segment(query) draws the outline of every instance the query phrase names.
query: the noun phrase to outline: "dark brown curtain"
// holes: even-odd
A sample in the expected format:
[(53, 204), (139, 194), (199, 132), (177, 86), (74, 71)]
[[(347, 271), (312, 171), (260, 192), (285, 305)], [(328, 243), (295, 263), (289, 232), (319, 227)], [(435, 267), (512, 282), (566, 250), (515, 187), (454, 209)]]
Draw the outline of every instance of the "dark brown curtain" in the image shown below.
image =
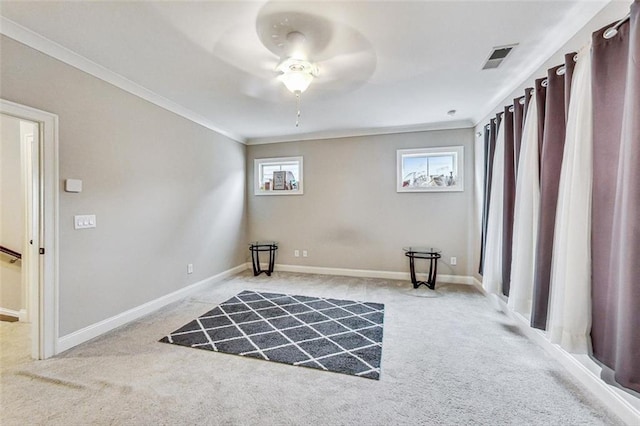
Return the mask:
[(564, 76), (557, 72), (561, 65), (548, 70), (542, 155), (540, 159), (540, 211), (536, 252), (531, 324), (534, 328), (545, 329), (546, 327), (550, 289), (550, 278), (556, 210), (560, 177), (564, 147), (566, 125), (565, 112), (565, 89)]
[(495, 147), (497, 127), (495, 119), (491, 119), (489, 124), (485, 126), (484, 137), (484, 182), (483, 199), (482, 222), (481, 245), (480, 252), (479, 273), (482, 274), (484, 267), (484, 258), (487, 232), (487, 228), (492, 174), (493, 160), (495, 152)]
[(513, 127), (514, 139), (514, 163), (515, 173), (517, 177), (518, 166), (521, 147), (523, 128), (525, 113), (525, 104), (526, 96), (521, 96), (521, 97), (514, 99)]
[(539, 157), (541, 159), (544, 139), (545, 108), (546, 104), (546, 84), (545, 82), (546, 78), (540, 78), (535, 81), (535, 85), (534, 94), (536, 100), (536, 104), (538, 109), (538, 150)]
[(507, 296), (509, 295), (512, 254), (513, 220), (516, 184), (515, 153), (514, 122), (514, 116), (515, 106), (508, 106), (504, 108), (503, 122), (505, 139), (504, 158), (503, 204), (502, 255), (502, 293)]
[[(524, 123), (528, 104), (532, 94), (533, 89), (527, 88), (523, 96), (514, 99), (513, 110), (509, 109), (509, 122), (512, 129), (509, 133), (512, 137), (513, 152), (510, 152), (511, 143), (509, 138), (505, 138), (505, 171), (503, 217), (504, 217), (503, 238), (503, 258), (502, 271), (503, 295), (509, 296), (511, 276), (514, 213), (516, 184)], [(511, 171), (510, 162), (514, 163)], [(509, 131), (506, 126), (504, 131)]]
[(619, 34), (607, 40), (602, 37), (608, 26), (593, 34), (592, 84), (594, 121), (593, 132), (593, 154), (592, 239), (592, 329), (591, 333), (594, 357), (615, 371), (615, 378), (621, 385), (640, 392), (640, 268), (640, 21), (640, 1), (632, 3), (630, 20), (619, 27)]
[(517, 118), (517, 108), (514, 113), (514, 133), (516, 148), (516, 177), (517, 173), (520, 156), (522, 139), (525, 122), (525, 118), (526, 118), (531, 99), (534, 95), (534, 88), (527, 88), (523, 97), (523, 101), (518, 104), (522, 106), (521, 118)]

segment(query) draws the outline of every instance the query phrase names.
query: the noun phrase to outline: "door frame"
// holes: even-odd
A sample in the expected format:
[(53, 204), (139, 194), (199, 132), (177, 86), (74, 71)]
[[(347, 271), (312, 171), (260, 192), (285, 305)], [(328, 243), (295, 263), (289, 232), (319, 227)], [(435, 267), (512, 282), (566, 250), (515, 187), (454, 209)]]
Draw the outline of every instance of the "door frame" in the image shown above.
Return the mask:
[(5, 100), (0, 98), (0, 113), (38, 123), (39, 131), (39, 197), (35, 197), (39, 203), (40, 220), (39, 227), (40, 233), (39, 237), (40, 247), (45, 252), (39, 256), (38, 268), (39, 272), (38, 279), (34, 279), (29, 285), (30, 305), (35, 308), (29, 314), (33, 326), (32, 353), (34, 358), (39, 359), (48, 358), (58, 353), (57, 345), (59, 324), (58, 285), (59, 278), (58, 251), (59, 196), (58, 189), (58, 116), (54, 114)]
[[(38, 134), (23, 134), (23, 120), (19, 120), (20, 134), (20, 146), (22, 185), (22, 204), (24, 208), (24, 229), (21, 249), (22, 255), (21, 282), (25, 313), (20, 320), (30, 323), (35, 321), (33, 314), (37, 308), (38, 298), (31, 296), (35, 286), (30, 285), (34, 278), (39, 276), (39, 262), (34, 262), (33, 259), (38, 260), (40, 256), (39, 251), (39, 242), (40, 232), (38, 219), (40, 215), (39, 209), (40, 205), (39, 201), (34, 202), (35, 194), (39, 194), (39, 167), (40, 161), (39, 148), (40, 144), (39, 123), (24, 120), (25, 123), (29, 123), (31, 128), (35, 128)], [(36, 353), (34, 349), (32, 355), (36, 358)]]

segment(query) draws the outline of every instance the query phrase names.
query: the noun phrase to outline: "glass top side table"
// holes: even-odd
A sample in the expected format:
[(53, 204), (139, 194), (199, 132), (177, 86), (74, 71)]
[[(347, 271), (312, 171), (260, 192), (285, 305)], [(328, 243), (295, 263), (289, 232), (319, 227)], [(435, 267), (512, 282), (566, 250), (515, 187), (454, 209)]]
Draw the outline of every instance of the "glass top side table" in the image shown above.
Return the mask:
[[(252, 264), (254, 276), (256, 276), (264, 272), (269, 277), (272, 273), (274, 268), (275, 256), (276, 251), (278, 247), (278, 243), (275, 241), (256, 241), (250, 243), (249, 246), (252, 256)], [(269, 252), (269, 261), (267, 270), (262, 270), (260, 264), (259, 253), (262, 252)]]
[[(409, 246), (411, 247), (403, 247), (404, 254), (409, 258), (410, 264), (410, 270), (411, 280), (414, 288), (418, 288), (420, 285), (424, 285), (433, 290), (435, 287), (437, 275), (437, 262), (441, 257), (441, 251), (435, 248), (431, 247)], [(420, 281), (416, 279), (415, 264), (415, 259), (423, 259), (429, 261), (429, 272), (426, 281)]]

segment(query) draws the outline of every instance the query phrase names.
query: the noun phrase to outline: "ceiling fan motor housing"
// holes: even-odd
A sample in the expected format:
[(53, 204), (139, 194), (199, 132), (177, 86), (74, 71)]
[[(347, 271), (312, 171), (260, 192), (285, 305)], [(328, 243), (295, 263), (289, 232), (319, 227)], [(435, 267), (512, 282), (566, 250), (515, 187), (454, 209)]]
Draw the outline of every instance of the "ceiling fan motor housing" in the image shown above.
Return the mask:
[(276, 70), (283, 73), (296, 72), (306, 73), (310, 74), (314, 77), (318, 77), (319, 69), (317, 65), (306, 60), (303, 60), (289, 57), (285, 58), (277, 65)]

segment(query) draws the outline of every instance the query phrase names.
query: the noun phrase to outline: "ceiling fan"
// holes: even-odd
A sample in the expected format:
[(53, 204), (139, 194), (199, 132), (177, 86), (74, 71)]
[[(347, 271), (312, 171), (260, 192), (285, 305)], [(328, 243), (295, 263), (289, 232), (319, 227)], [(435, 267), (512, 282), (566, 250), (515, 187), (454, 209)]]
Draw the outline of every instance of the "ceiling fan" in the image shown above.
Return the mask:
[(255, 27), (244, 26), (233, 30), (217, 44), (214, 54), (249, 74), (243, 92), (247, 95), (269, 101), (281, 101), (287, 93), (282, 90), (283, 86), (296, 96), (297, 112), (296, 128), (299, 126), (300, 110), (300, 95), (312, 85), (313, 89), (308, 91), (311, 98), (319, 98), (353, 91), (362, 85), (373, 75), (377, 61), (375, 51), (367, 39), (355, 29), (334, 19), (326, 13), (322, 3), (269, 1), (258, 11)]

